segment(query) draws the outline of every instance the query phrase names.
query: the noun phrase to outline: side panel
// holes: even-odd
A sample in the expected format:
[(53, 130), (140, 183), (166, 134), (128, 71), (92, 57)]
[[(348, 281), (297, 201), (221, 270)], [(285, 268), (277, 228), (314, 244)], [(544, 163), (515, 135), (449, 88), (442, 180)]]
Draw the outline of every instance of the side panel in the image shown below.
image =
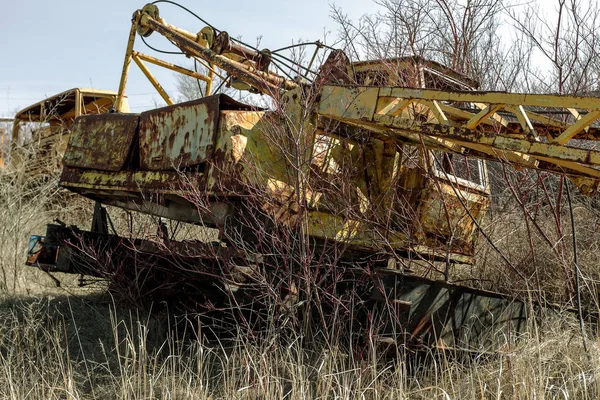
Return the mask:
[(136, 135), (139, 118), (139, 114), (116, 114), (102, 114), (83, 116), (75, 120), (68, 146), (63, 158), (63, 164), (68, 167), (90, 169), (105, 171), (119, 171), (123, 168), (133, 141)]
[(200, 164), (211, 157), (218, 125), (219, 111), (219, 96), (212, 96), (207, 98), (158, 109), (142, 113), (140, 117), (140, 166), (142, 170), (164, 170), (185, 168)]
[(464, 208), (463, 203), (468, 209), (470, 214), (480, 223), (488, 206), (488, 195), (484, 193), (478, 193), (458, 188), (457, 190), (462, 199), (458, 199), (451, 185), (444, 180), (435, 181), (428, 178), (417, 209), (418, 221), (415, 221), (415, 232), (420, 244), (442, 249), (447, 246), (450, 251), (464, 254), (473, 255), (474, 251), (476, 227), (472, 219)]
[(378, 269), (375, 276), (381, 281), (373, 291), (372, 298), (378, 302), (386, 304), (390, 312), (382, 313), (380, 324), (373, 323), (381, 328), (377, 334), (382, 338), (403, 335), (407, 345), (426, 345), (445, 349), (449, 348), (480, 352), (499, 351), (507, 348), (526, 332), (528, 319), (533, 316), (528, 306), (519, 300), (500, 294), (404, 274), (399, 271), (390, 269)]

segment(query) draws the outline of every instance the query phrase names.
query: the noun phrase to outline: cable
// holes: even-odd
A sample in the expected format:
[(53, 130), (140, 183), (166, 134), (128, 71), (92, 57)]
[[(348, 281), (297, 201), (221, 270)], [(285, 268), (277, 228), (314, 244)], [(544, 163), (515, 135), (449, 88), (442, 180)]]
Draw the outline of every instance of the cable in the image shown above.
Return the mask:
[(215, 91), (214, 89), (214, 94), (218, 94), (220, 89), (221, 89), (224, 84), (225, 84), (226, 80), (221, 80), (220, 84), (219, 85), (216, 89)]
[[(151, 4), (166, 3), (176, 6), (184, 10), (211, 28), (217, 33), (221, 31), (193, 12), (189, 9), (171, 0), (157, 0)], [(182, 52), (172, 52), (158, 49), (148, 44), (144, 37), (141, 38), (144, 44), (154, 51), (165, 54), (173, 54), (178, 55), (185, 54)], [(302, 68), (314, 74), (316, 73), (298, 63), (274, 52), (272, 52), (272, 56), (282, 58), (301, 68)], [(258, 52), (260, 51), (255, 47), (235, 38), (231, 38), (231, 40), (243, 45)], [(281, 64), (291, 71), (295, 69), (280, 60), (272, 60), (272, 62)], [(284, 73), (290, 80), (294, 80), (289, 74), (285, 72), (281, 66), (278, 66), (281, 72)], [(302, 77), (312, 82), (312, 80), (300, 72)], [(314, 44), (315, 43), (310, 43), (307, 45)]]
[[(285, 68), (296, 73), (308, 81), (312, 82), (312, 79), (305, 74), (298, 71), (294, 66), (303, 70), (311, 74), (316, 75), (317, 73), (304, 65), (278, 53), (278, 52), (289, 49), (304, 46), (314, 45), (319, 47), (323, 47), (331, 50), (335, 49), (318, 41), (315, 42), (305, 43), (301, 43), (280, 48), (274, 51), (271, 51), (272, 63), (284, 74), (291, 80), (294, 80), (291, 75), (284, 71)], [(167, 4), (173, 5), (182, 9), (212, 29), (217, 33), (222, 32), (214, 26), (186, 7), (171, 0), (157, 0), (150, 4), (166, 3)], [(175, 55), (185, 54), (182, 52), (172, 52), (158, 49), (148, 44), (143, 36), (142, 38), (144, 44), (154, 51), (165, 54), (177, 54)], [(259, 49), (239, 39), (231, 37), (231, 40), (260, 53)], [(291, 66), (281, 60), (285, 60), (293, 65)]]
[[(281, 58), (282, 58), (298, 67), (303, 69), (311, 73), (316, 75), (316, 72), (313, 71), (304, 66), (299, 63), (292, 60), (284, 56), (277, 54), (271, 54)], [(279, 60), (275, 62), (278, 62), (284, 65), (291, 70), (295, 69), (291, 67), (283, 62)], [(305, 74), (300, 73), (305, 79), (310, 79), (304, 75)], [(272, 61), (274, 62), (276, 61), (274, 60)]]
[[(202, 96), (200, 97), (204, 97), (204, 93), (201, 86), (200, 81), (199, 79), (196, 79), (196, 81), (200, 95)], [(194, 60), (194, 69), (197, 74), (198, 72), (197, 65), (197, 61), (195, 57)]]
[(569, 208), (571, 223), (572, 236), (573, 258), (575, 277), (575, 284), (577, 308), (578, 313), (579, 325), (581, 333), (583, 347), (589, 362), (591, 362), (591, 358), (586, 338), (581, 303), (580, 280), (580, 271), (578, 263), (575, 222), (571, 197), (568, 180), (565, 184)]
[(314, 45), (318, 47), (323, 47), (332, 50), (336, 50), (332, 47), (324, 44), (319, 41), (314, 42), (300, 43), (280, 48), (272, 51), (272, 53), (275, 53), (283, 50), (287, 50), (292, 48), (299, 47), (303, 46)]
[[(166, 54), (183, 55), (184, 53), (180, 51), (180, 52), (167, 51), (158, 49), (154, 47), (147, 43), (146, 39), (142, 36), (140, 36), (144, 44), (148, 47), (154, 51), (161, 53)], [(160, 0), (163, 1), (165, 0)]]
[(216, 32), (220, 32), (220, 30), (219, 30), (203, 19), (189, 9), (173, 1), (169, 0), (157, 0), (150, 4), (166, 3), (169, 4), (174, 5), (184, 10), (205, 24), (211, 28)]
[[(295, 79), (289, 74), (280, 67), (277, 63), (272, 60), (273, 64), (273, 66), (287, 77), (288, 79), (293, 80)], [(291, 68), (287, 67), (291, 70), (293, 69)]]
[(448, 174), (443, 167), (435, 155), (436, 154), (432, 154), (433, 158), (435, 161), (439, 170), (444, 173), (447, 181), (450, 182), (450, 185), (456, 197), (460, 201), (461, 205), (475, 225), (487, 241), (491, 246), (500, 256), (507, 265), (526, 283), (528, 282), (528, 279), (524, 276), (522, 272), (517, 269), (500, 250), (493, 242), (489, 236), (485, 232), (482, 228), (478, 221), (472, 214), (465, 203), (452, 182)]

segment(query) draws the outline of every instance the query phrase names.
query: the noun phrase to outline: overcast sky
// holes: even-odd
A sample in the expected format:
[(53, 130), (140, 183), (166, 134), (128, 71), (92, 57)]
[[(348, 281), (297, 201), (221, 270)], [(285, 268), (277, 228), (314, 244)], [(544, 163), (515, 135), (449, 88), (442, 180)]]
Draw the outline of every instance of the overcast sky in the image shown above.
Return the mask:
[[(130, 26), (131, 16), (136, 9), (143, 7), (146, 1), (122, 0), (91, 1), (87, 0), (0, 0), (1, 19), (0, 28), (0, 117), (12, 116), (18, 110), (43, 98), (74, 87), (91, 87), (99, 89), (117, 90)], [(254, 44), (257, 37), (262, 35), (261, 47), (274, 49), (288, 45), (297, 39), (312, 40), (322, 39), (325, 30), (332, 31), (330, 38), (334, 39), (336, 27), (330, 17), (330, 7), (327, 0), (234, 0), (218, 1), (176, 0), (219, 29), (226, 30), (234, 37), (241, 36), (244, 41)], [(153, 106), (160, 98), (137, 67), (133, 66), (127, 90), (132, 111), (138, 112)], [(161, 15), (167, 22), (190, 31), (198, 32), (205, 25), (177, 7), (167, 4), (159, 4)], [(375, 5), (369, 0), (335, 0), (352, 18), (377, 10)], [(168, 91), (174, 92), (174, 75), (153, 65), (151, 68)], [(149, 38), (149, 42), (163, 48), (169, 48), (156, 34)], [(141, 41), (137, 40), (137, 50), (151, 54)], [(189, 61), (182, 59), (180, 63), (186, 65)]]

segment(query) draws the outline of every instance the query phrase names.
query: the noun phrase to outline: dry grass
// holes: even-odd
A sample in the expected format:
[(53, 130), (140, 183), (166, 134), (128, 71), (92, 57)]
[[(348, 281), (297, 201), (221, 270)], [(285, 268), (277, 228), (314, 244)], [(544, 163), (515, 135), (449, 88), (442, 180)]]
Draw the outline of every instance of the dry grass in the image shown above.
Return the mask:
[[(326, 398), (353, 399), (526, 399), (557, 398), (598, 399), (600, 394), (595, 378), (600, 371), (600, 342), (591, 339), (591, 362), (586, 358), (576, 323), (570, 313), (546, 318), (542, 327), (532, 327), (530, 339), (521, 341), (516, 348), (507, 349), (505, 354), (488, 357), (445, 354), (411, 353), (400, 348), (392, 357), (365, 337), (351, 344), (328, 331), (307, 339), (287, 328), (279, 329), (275, 323), (267, 340), (251, 340), (243, 328), (229, 338), (218, 338), (193, 314), (180, 314), (161, 303), (144, 310), (126, 307), (109, 296), (103, 287), (77, 288), (75, 278), (59, 276), (63, 286), (58, 288), (46, 274), (23, 266), (28, 236), (33, 233), (43, 233), (45, 224), (57, 218), (87, 226), (92, 204), (84, 200), (66, 196), (56, 191), (56, 178), (34, 182), (25, 180), (19, 170), (0, 172), (0, 242), (0, 321), (0, 398), (15, 399), (291, 399)], [(494, 230), (496, 239), (523, 243), (524, 227), (514, 209)], [(595, 245), (592, 209), (579, 210), (582, 229), (590, 230), (582, 240), (590, 246)], [(594, 255), (586, 253), (583, 257), (587, 274), (593, 274)], [(153, 231), (141, 221), (137, 227), (139, 234)], [(553, 261), (551, 255), (540, 251), (536, 259)], [(496, 262), (494, 271), (502, 270), (500, 264), (488, 255), (488, 267)], [(547, 279), (557, 287), (560, 277), (549, 275)]]
[(448, 354), (405, 354), (399, 358), (385, 359), (380, 351), (367, 342), (361, 352), (351, 351), (342, 344), (314, 339), (310, 342), (289, 332), (282, 332), (271, 341), (250, 342), (243, 333), (226, 340), (209, 339), (198, 320), (188, 316), (175, 316), (166, 309), (143, 312), (116, 306), (107, 295), (91, 295), (76, 297), (10, 298), (0, 304), (0, 317), (4, 322), (0, 328), (0, 397), (14, 399), (140, 399), (163, 398), (192, 399), (296, 399), (319, 398), (414, 399), (561, 398), (594, 399), (599, 397), (594, 377), (599, 371), (597, 343), (593, 343), (592, 366), (588, 363), (576, 333), (576, 327), (564, 322), (551, 324), (542, 333), (502, 356), (463, 358), (458, 359)]

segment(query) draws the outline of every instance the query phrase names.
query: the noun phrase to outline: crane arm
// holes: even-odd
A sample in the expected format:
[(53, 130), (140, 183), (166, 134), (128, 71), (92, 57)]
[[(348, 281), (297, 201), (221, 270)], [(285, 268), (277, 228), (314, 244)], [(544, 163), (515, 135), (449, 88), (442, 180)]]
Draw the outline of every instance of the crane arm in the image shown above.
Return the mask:
[[(284, 78), (269, 70), (270, 54), (269, 50), (256, 51), (233, 42), (225, 30), (217, 34), (212, 27), (206, 27), (196, 34), (187, 31), (169, 24), (159, 17), (158, 8), (152, 4), (147, 4), (144, 8), (134, 13), (122, 72), (116, 109), (120, 111), (125, 92), (129, 69), (132, 60), (137, 64), (160, 94), (169, 105), (174, 104), (164, 90), (143, 63), (145, 61), (212, 83), (212, 77), (215, 73), (215, 67), (220, 69), (261, 93), (276, 97), (281, 90), (291, 90), (299, 85), (295, 82)], [(170, 41), (187, 56), (202, 60), (208, 63), (210, 74), (206, 76), (143, 54), (134, 50), (135, 39), (137, 35), (144, 37), (150, 36), (154, 31)]]
[[(367, 129), (404, 142), (421, 143), (431, 149), (438, 149), (484, 159), (506, 161), (516, 166), (544, 170), (567, 175), (587, 194), (596, 194), (600, 181), (600, 151), (594, 150), (600, 137), (600, 128), (596, 122), (600, 117), (600, 100), (592, 97), (446, 90), (394, 87), (341, 86), (327, 83), (329, 78), (323, 74), (321, 93), (316, 112), (322, 117)], [(267, 50), (258, 51), (233, 42), (225, 31), (218, 32), (209, 26), (195, 34), (169, 24), (159, 17), (158, 8), (151, 3), (134, 13), (123, 69), (116, 109), (120, 111), (120, 99), (124, 98), (129, 65), (134, 61), (169, 105), (174, 103), (143, 63), (145, 61), (203, 80), (210, 86), (217, 70), (223, 71), (256, 91), (273, 97), (298, 87), (298, 83), (280, 76), (269, 70), (272, 54)], [(210, 73), (206, 76), (134, 51), (135, 36), (147, 37), (154, 32), (165, 37), (186, 55), (207, 63)], [(347, 83), (355, 82), (349, 73), (347, 57), (343, 56), (338, 73), (346, 77), (343, 81)]]
[(600, 128), (594, 124), (600, 116), (600, 99), (591, 97), (507, 93), (501, 92), (447, 91), (433, 89), (356, 87), (327, 85), (323, 88), (318, 110), (320, 116), (381, 133), (399, 140), (405, 140), (407, 136), (417, 134), (423, 137), (442, 139), (461, 148), (459, 152), (486, 159), (506, 161), (517, 166), (563, 173), (573, 178), (583, 191), (589, 194), (596, 193), (600, 176), (600, 151), (595, 149), (600, 138)]

